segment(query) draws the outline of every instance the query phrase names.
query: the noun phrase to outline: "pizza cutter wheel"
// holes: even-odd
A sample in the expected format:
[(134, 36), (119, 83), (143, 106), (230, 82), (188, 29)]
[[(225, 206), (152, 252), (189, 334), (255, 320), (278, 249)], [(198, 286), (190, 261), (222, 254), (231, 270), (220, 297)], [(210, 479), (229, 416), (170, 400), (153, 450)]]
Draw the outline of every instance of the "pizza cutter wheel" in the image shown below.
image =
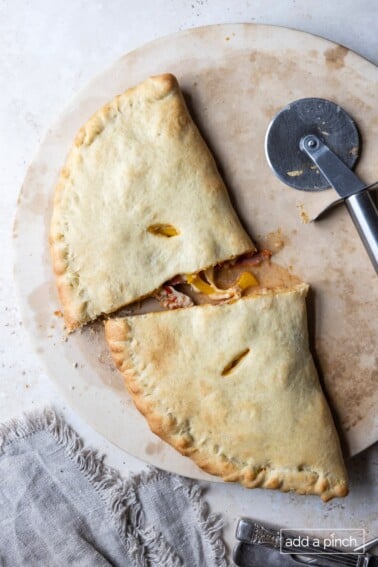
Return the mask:
[(274, 172), (280, 180), (294, 189), (306, 191), (318, 191), (333, 187), (340, 197), (334, 204), (344, 201), (377, 274), (378, 272), (378, 212), (370, 192), (374, 185), (368, 186), (351, 171), (360, 155), (360, 136), (356, 125), (350, 116), (338, 105), (328, 100), (317, 98), (306, 98), (295, 101), (284, 108), (274, 117), (267, 130), (265, 145), (267, 159)]

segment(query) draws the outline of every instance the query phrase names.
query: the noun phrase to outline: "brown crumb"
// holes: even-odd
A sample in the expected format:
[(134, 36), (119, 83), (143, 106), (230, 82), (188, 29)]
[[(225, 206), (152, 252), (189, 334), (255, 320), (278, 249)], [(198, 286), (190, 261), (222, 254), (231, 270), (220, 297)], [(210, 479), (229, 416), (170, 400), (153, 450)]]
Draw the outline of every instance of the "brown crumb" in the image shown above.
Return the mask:
[(299, 210), (299, 216), (303, 224), (307, 224), (310, 222), (310, 218), (307, 212), (305, 211), (303, 203), (299, 204), (298, 203), (297, 207)]

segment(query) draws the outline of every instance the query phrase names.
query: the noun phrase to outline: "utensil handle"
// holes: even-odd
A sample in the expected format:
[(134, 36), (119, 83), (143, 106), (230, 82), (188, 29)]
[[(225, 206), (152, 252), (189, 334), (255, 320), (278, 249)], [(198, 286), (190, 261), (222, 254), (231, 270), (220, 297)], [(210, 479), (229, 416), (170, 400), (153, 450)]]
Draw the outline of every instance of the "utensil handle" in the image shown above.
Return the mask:
[(378, 210), (369, 191), (367, 190), (355, 194), (345, 199), (345, 203), (364, 245), (377, 274), (378, 274)]

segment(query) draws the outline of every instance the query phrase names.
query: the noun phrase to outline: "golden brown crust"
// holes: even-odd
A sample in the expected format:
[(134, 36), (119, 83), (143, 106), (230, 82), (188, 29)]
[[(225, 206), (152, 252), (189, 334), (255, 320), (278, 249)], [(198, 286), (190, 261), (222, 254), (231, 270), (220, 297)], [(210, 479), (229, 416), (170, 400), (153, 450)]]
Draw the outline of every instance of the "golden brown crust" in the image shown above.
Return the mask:
[[(116, 97), (96, 113), (78, 132), (56, 187), (50, 235), (50, 245), (57, 286), (67, 329), (71, 331), (103, 313), (110, 313), (142, 297), (149, 295), (163, 283), (179, 273), (191, 273), (252, 250), (254, 246), (238, 220), (212, 156), (189, 114), (175, 77), (169, 73), (154, 77)], [(173, 238), (160, 237), (148, 228), (157, 223), (168, 224), (179, 230)]]
[[(116, 365), (125, 378), (125, 383), (137, 408), (146, 418), (152, 431), (208, 472), (249, 488), (260, 487), (320, 495), (324, 501), (348, 494), (347, 479), (337, 436), (327, 404), (321, 390), (307, 345), (306, 324), (303, 301), (308, 286), (302, 285), (291, 291), (243, 299), (231, 305), (215, 306), (205, 305), (169, 313), (157, 313), (107, 321), (105, 325), (106, 337)], [(216, 360), (217, 367), (222, 368), (221, 361), (233, 352), (232, 334), (238, 328), (240, 335), (235, 345), (242, 350), (245, 340), (251, 345), (251, 359), (240, 364), (240, 368), (232, 375), (214, 380), (214, 369), (209, 361)], [(269, 366), (266, 356), (258, 351), (264, 343), (275, 359), (274, 364)], [(291, 334), (291, 339), (280, 337), (282, 332)], [(188, 363), (194, 356), (201, 361)]]

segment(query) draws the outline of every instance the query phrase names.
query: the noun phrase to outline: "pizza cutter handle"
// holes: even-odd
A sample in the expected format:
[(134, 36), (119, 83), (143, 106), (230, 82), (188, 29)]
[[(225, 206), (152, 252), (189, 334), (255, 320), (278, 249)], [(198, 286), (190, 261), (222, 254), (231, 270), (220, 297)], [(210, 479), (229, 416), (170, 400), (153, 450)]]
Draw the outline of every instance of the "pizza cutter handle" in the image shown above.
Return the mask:
[(330, 184), (345, 201), (348, 210), (360, 236), (377, 274), (378, 274), (378, 213), (377, 208), (370, 193), (366, 188), (366, 186), (341, 160), (333, 151), (314, 134), (309, 134), (300, 139), (300, 149), (309, 156)]
[(378, 275), (378, 211), (371, 194), (368, 189), (345, 198), (345, 203), (359, 234), (376, 272)]

